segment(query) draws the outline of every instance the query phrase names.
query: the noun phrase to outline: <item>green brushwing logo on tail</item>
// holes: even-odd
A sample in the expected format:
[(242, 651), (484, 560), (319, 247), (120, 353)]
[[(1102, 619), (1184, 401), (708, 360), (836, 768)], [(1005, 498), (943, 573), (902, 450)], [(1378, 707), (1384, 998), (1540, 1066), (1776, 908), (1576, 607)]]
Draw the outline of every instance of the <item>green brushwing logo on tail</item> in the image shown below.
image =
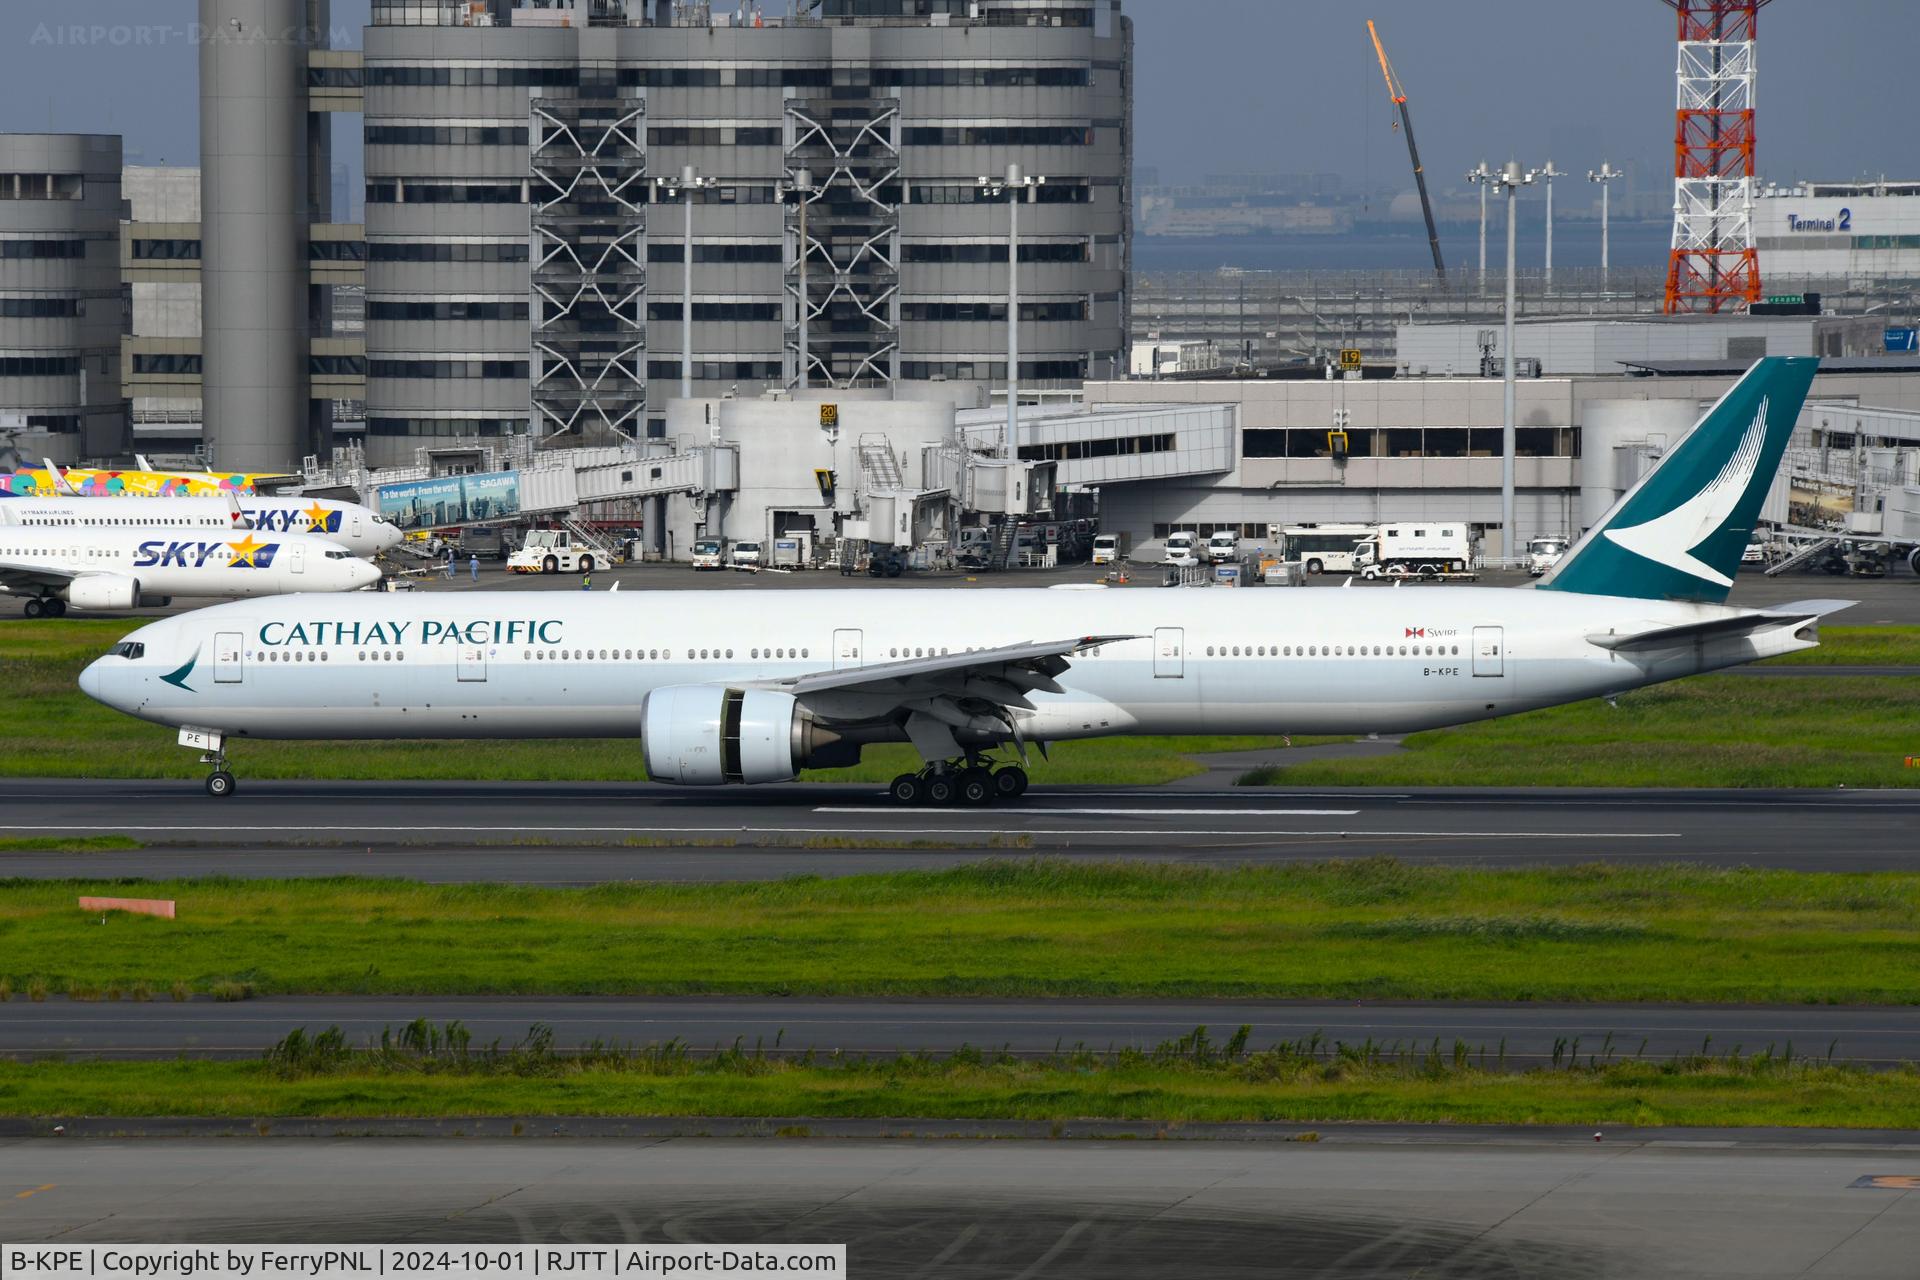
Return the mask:
[(1717, 603), (1725, 601), (1760, 508), (1773, 481), (1818, 364), (1818, 358), (1766, 358), (1757, 362), (1707, 413), (1697, 426), (1586, 535), (1540, 584), (1543, 589), (1611, 596)]

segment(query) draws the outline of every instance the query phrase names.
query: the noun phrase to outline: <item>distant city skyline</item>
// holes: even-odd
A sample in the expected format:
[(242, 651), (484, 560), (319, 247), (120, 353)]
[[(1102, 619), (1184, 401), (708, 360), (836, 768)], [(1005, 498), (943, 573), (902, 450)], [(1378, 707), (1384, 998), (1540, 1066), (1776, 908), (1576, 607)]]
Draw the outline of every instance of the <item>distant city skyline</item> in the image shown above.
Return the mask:
[[(1136, 160), (1170, 183), (1194, 183), (1212, 172), (1337, 172), (1351, 190), (1409, 190), (1408, 162), (1364, 26), (1374, 17), (1407, 89), (1430, 179), (1439, 191), (1465, 189), (1460, 176), (1482, 158), (1556, 164), (1576, 177), (1561, 188), (1565, 208), (1584, 208), (1593, 194), (1583, 174), (1606, 159), (1652, 183), (1670, 173), (1673, 101), (1673, 16), (1659, 0), (1477, 0), (1470, 10), (1425, 0), (1378, 0), (1363, 9), (1330, 0), (1126, 0), (1136, 27)], [(194, 164), (198, 145), (194, 0), (71, 0), (60, 8), (0, 5), (0, 40), (9, 74), (0, 78), (0, 131), (120, 132), (132, 164)], [(1770, 182), (1919, 177), (1899, 92), (1920, 37), (1920, 7), (1907, 0), (1782, 0), (1763, 11), (1760, 27), (1760, 172)], [(332, 19), (337, 46), (357, 47), (370, 0), (334, 0)], [(339, 121), (338, 152), (358, 179), (357, 119)], [(1884, 100), (1860, 89), (1888, 85)]]

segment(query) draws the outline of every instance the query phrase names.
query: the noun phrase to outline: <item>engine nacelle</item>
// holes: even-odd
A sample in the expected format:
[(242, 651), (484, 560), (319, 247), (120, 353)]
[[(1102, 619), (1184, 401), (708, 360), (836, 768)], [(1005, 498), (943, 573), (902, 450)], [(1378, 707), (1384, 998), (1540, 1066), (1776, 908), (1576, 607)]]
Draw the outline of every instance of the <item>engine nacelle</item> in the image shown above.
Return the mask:
[(761, 689), (730, 689), (715, 684), (661, 687), (649, 693), (642, 705), (643, 755), (651, 779), (688, 785), (713, 785), (791, 781), (801, 768), (824, 756), (840, 764), (839, 753), (825, 750), (837, 742), (837, 735), (819, 726), (793, 695)]
[(139, 585), (136, 579), (115, 574), (86, 574), (75, 578), (67, 586), (65, 594), (67, 603), (75, 608), (102, 610), (121, 610), (134, 608), (140, 599)]

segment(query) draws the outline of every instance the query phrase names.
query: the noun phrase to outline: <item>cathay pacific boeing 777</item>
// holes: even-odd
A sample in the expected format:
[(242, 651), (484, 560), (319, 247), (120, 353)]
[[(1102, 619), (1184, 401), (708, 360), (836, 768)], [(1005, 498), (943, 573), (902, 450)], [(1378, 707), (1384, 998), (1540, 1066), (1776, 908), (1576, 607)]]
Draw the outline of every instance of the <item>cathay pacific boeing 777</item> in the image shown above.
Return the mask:
[(232, 792), (226, 749), (246, 739), (638, 737), (648, 777), (681, 784), (776, 783), (809, 768), (852, 764), (868, 743), (910, 741), (926, 765), (892, 782), (895, 800), (981, 803), (1022, 793), (1027, 745), (1120, 734), (1404, 732), (1478, 720), (1617, 692), (1815, 646), (1818, 618), (1845, 603), (1821, 600), (1756, 610), (1723, 603), (1817, 365), (1816, 359), (1762, 359), (1535, 589), (1444, 586), (1314, 591), (1061, 589), (856, 591), (613, 593), (476, 592), (453, 597), (373, 595), (279, 598), (218, 606), (143, 626), (81, 675), (87, 694), (138, 717), (180, 728), (182, 745), (202, 751), (212, 795)]

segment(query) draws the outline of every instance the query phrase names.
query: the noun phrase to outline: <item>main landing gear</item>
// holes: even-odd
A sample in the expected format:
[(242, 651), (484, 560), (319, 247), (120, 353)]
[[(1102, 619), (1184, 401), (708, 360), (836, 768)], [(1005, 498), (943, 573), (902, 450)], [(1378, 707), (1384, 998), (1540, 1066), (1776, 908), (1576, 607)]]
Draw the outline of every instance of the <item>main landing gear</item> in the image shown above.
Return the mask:
[(904, 773), (895, 778), (889, 786), (889, 797), (899, 804), (909, 806), (923, 804), (938, 807), (980, 807), (1017, 798), (1027, 790), (1029, 781), (1026, 771), (1018, 765), (1004, 765), (997, 768), (983, 758), (976, 757), (953, 761), (934, 762), (915, 773)]
[(34, 619), (43, 617), (56, 618), (63, 617), (67, 610), (66, 602), (56, 596), (47, 595), (30, 597), (24, 602), (23, 611), (25, 618)]

